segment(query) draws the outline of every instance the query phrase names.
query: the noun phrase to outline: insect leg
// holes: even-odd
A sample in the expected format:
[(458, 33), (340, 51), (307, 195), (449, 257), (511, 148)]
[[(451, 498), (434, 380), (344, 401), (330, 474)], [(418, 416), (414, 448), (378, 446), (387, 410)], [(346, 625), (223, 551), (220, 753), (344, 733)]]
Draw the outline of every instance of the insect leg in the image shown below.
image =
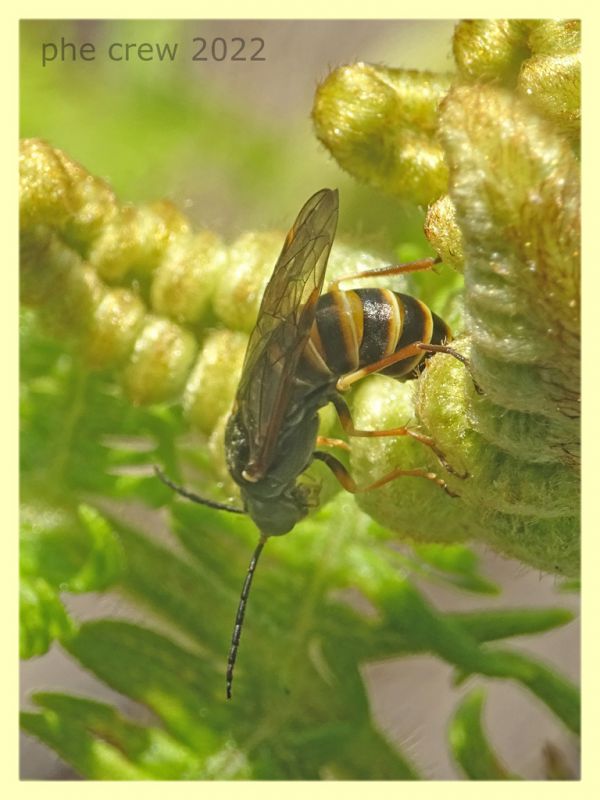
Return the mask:
[(385, 267), (367, 270), (350, 275), (344, 276), (333, 281), (328, 288), (329, 291), (336, 288), (342, 282), (349, 280), (360, 279), (368, 277), (375, 277), (390, 276), (409, 273), (419, 271), (425, 271), (431, 269), (436, 265), (442, 262), (440, 257), (428, 257), (399, 265), (390, 265)]
[(468, 473), (460, 473), (449, 463), (442, 452), (431, 437), (416, 431), (412, 430), (405, 426), (381, 430), (361, 430), (355, 429), (350, 410), (344, 399), (339, 395), (333, 395), (331, 401), (334, 405), (343, 428), (349, 436), (366, 437), (408, 436), (420, 442), (431, 449), (445, 469), (452, 474), (461, 479), (465, 479), (469, 477)]
[(460, 496), (449, 488), (445, 481), (434, 473), (420, 468), (412, 469), (408, 469), (396, 468), (368, 486), (359, 491), (364, 492), (378, 488), (399, 477), (406, 476), (420, 477), (432, 481), (442, 488), (449, 496), (454, 498)]
[(361, 368), (355, 371), (342, 376), (337, 382), (336, 387), (339, 392), (345, 391), (354, 383), (370, 374), (378, 372), (402, 360), (419, 355), (422, 350), (419, 343), (412, 343), (389, 355), (383, 358), (378, 361)]
[(469, 359), (452, 348), (446, 345), (439, 345), (424, 343), (418, 343), (417, 347), (422, 350), (432, 353), (444, 353), (452, 356), (462, 363), (465, 366), (469, 373), (475, 389), (479, 395), (483, 395), (484, 392), (476, 380), (473, 374), (471, 364)]
[(348, 451), (351, 449), (348, 443), (341, 439), (326, 437), (322, 436), (318, 436), (316, 444), (318, 446), (339, 447)]
[(343, 488), (347, 491), (354, 494), (359, 492), (358, 487), (346, 468), (339, 460), (327, 452), (316, 451), (312, 454), (314, 458), (323, 462), (329, 468)]
[(343, 464), (330, 454), (325, 452), (315, 451), (312, 457), (325, 463), (332, 472), (344, 489), (354, 494), (359, 493), (363, 493), (380, 487), (402, 476), (420, 477), (432, 481), (442, 488), (450, 497), (456, 497), (460, 496), (451, 491), (445, 481), (432, 472), (420, 468), (410, 469), (396, 468), (368, 486), (359, 488)]

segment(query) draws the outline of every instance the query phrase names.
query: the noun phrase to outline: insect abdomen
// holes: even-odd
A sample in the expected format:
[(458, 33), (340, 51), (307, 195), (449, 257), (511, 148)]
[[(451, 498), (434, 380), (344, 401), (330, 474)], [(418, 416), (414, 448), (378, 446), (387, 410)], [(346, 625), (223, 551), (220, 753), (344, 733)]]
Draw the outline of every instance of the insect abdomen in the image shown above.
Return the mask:
[[(375, 363), (412, 343), (441, 344), (451, 340), (451, 333), (446, 323), (417, 298), (385, 289), (374, 288), (344, 291), (336, 290), (323, 294), (318, 300), (315, 318), (309, 339), (299, 365), (299, 375), (305, 380), (317, 383), (343, 375)], [(398, 378), (414, 377), (415, 371), (429, 354), (424, 352), (402, 360), (383, 370), (382, 373)]]

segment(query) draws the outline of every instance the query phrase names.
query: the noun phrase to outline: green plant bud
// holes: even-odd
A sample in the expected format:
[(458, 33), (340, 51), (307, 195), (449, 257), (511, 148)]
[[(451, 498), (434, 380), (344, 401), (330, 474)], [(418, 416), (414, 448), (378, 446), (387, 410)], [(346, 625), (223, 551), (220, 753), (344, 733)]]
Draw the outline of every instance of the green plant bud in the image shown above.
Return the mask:
[(22, 229), (20, 239), (20, 291), (21, 301), (28, 306), (36, 308), (52, 304), (55, 293), (64, 293), (67, 277), (73, 270), (81, 268), (82, 260), (71, 248), (64, 244), (50, 228), (42, 225), (36, 225), (29, 228)]
[(84, 253), (102, 225), (106, 224), (116, 214), (117, 206), (115, 195), (106, 183), (90, 174), (60, 150), (39, 139), (25, 139), (21, 141), (20, 170), (21, 226), (26, 229), (39, 221), (57, 228), (66, 240)]
[(45, 325), (55, 335), (74, 338), (83, 335), (90, 323), (90, 319), (106, 290), (94, 270), (85, 264), (78, 255), (53, 232), (42, 226), (36, 226), (25, 231), (21, 238), (21, 300), (26, 304), (39, 309)]
[(53, 232), (39, 225), (26, 231), (21, 238), (21, 299), (27, 305), (38, 308), (42, 320), (48, 331), (56, 336), (73, 340), (89, 368), (98, 369), (117, 365), (128, 356), (143, 325), (146, 313), (145, 305), (136, 294), (126, 289), (108, 290), (95, 271), (89, 266)]
[(456, 26), (453, 41), (453, 51), (456, 64), (462, 78), (467, 81), (486, 81), (501, 82), (506, 85), (513, 85), (523, 60), (529, 56), (530, 52), (527, 44), (530, 22), (525, 20), (481, 20), (463, 20)]
[(344, 169), (358, 179), (397, 196), (409, 197), (418, 203), (429, 203), (445, 191), (447, 183), (447, 171), (442, 150), (436, 135), (438, 105), (449, 89), (450, 76), (357, 63), (335, 69), (317, 89), (312, 114), (317, 136)]
[(20, 222), (22, 230), (42, 221), (48, 225), (63, 226), (70, 217), (70, 186), (62, 164), (54, 149), (43, 140), (35, 139), (23, 139), (20, 144), (19, 172), (20, 176)]
[(243, 333), (226, 330), (216, 330), (210, 332), (205, 339), (195, 364), (186, 385), (183, 396), (183, 407), (186, 417), (192, 426), (208, 435), (215, 427), (219, 418), (229, 412), (236, 392), (247, 343), (247, 337)]
[(133, 404), (142, 405), (172, 400), (182, 391), (192, 366), (197, 350), (196, 341), (192, 335), (176, 324), (166, 319), (147, 315), (145, 326), (136, 341), (129, 361), (122, 374), (122, 380), (125, 391)]
[(528, 41), (531, 51), (537, 55), (561, 55), (578, 53), (581, 46), (581, 21), (573, 19), (547, 19), (533, 22), (532, 21)]
[(82, 337), (87, 333), (94, 313), (103, 298), (106, 288), (93, 269), (84, 263), (66, 274), (62, 293), (59, 286), (55, 287), (52, 303), (46, 303), (41, 311), (41, 316), (48, 330), (56, 336), (76, 338)]
[(581, 119), (580, 106), (580, 22), (576, 20), (470, 20), (460, 22), (456, 27), (454, 39), (454, 55), (463, 79), (470, 81), (482, 81), (496, 84), (501, 83), (516, 90), (539, 113), (553, 122), (559, 130), (576, 139), (579, 135)]
[(151, 302), (154, 310), (181, 322), (193, 324), (200, 321), (210, 303), (218, 275), (224, 273), (228, 257), (219, 237), (207, 230), (192, 237), (177, 239), (167, 251), (165, 258), (152, 275)]
[(213, 302), (215, 312), (222, 322), (231, 329), (250, 333), (255, 323), (265, 287), (272, 274), (274, 265), (281, 251), (283, 236), (280, 232), (245, 233), (229, 249), (227, 270), (223, 272), (216, 286)]
[(462, 273), (464, 266), (464, 258), (462, 238), (462, 234), (456, 222), (456, 212), (452, 201), (448, 195), (444, 195), (429, 206), (424, 227), (424, 231), (430, 243), (445, 264)]
[[(471, 511), (460, 498), (452, 498), (433, 482), (422, 477), (402, 476), (391, 481), (380, 488), (355, 495), (360, 507), (381, 524), (409, 539), (434, 542), (455, 542), (472, 536), (478, 531), (477, 513)], [(459, 493), (462, 483), (444, 471), (430, 448), (408, 436), (372, 438), (354, 437), (351, 441), (351, 472), (359, 488), (367, 486), (396, 469), (423, 469), (435, 472)], [(354, 423), (358, 429), (382, 430), (406, 425), (418, 431), (414, 415), (414, 387), (409, 383), (401, 383), (383, 376), (377, 376), (361, 383), (353, 395), (352, 408)], [(459, 458), (453, 458), (453, 452), (446, 452), (447, 459), (459, 472), (465, 467)]]
[(126, 289), (117, 288), (107, 292), (92, 311), (82, 346), (83, 355), (88, 366), (94, 369), (102, 369), (116, 366), (124, 360), (131, 352), (137, 337), (144, 323), (146, 312), (145, 306), (136, 294)]
[(70, 186), (70, 197), (71, 207), (69, 216), (64, 227), (65, 238), (84, 254), (88, 251), (89, 247), (100, 231), (118, 212), (118, 203), (113, 191), (104, 181), (92, 175), (79, 164), (71, 159), (61, 150), (55, 149), (55, 153), (63, 168)]
[(535, 55), (524, 62), (519, 76), (518, 87), (520, 92), (538, 112), (553, 122), (559, 129), (575, 138), (579, 137), (581, 122), (581, 58), (579, 53), (561, 55)]
[(20, 166), (21, 228), (25, 230), (40, 222), (61, 233), (61, 238), (88, 260), (101, 277), (114, 283), (133, 271), (140, 273), (151, 272), (162, 262), (170, 245), (182, 235), (189, 235), (189, 224), (185, 216), (170, 202), (161, 201), (138, 209), (128, 205), (119, 206), (113, 192), (105, 182), (93, 176), (61, 151), (38, 139), (26, 139), (21, 142)]
[(189, 232), (189, 226), (187, 220), (170, 202), (162, 202), (139, 208), (128, 205), (122, 206), (112, 220), (103, 229), (89, 252), (89, 262), (104, 279), (110, 282), (118, 282), (133, 271), (142, 274), (152, 273), (166, 256), (169, 246), (174, 239)]

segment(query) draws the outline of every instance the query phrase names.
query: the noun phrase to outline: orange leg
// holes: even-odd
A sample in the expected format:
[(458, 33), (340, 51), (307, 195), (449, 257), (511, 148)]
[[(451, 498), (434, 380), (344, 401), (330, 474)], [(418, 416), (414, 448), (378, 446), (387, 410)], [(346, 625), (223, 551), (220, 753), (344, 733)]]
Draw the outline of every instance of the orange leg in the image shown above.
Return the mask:
[[(465, 357), (445, 345), (431, 345), (419, 342), (414, 342), (389, 355), (380, 360), (341, 377), (337, 382), (336, 388), (339, 393), (346, 390), (354, 383), (371, 374), (376, 373), (402, 360), (418, 355), (424, 351), (431, 352), (442, 352), (455, 356), (470, 369), (470, 364)], [(389, 436), (410, 436), (430, 448), (434, 453), (444, 468), (452, 474), (461, 479), (469, 477), (468, 473), (457, 472), (448, 462), (431, 437), (411, 430), (404, 426), (381, 431), (371, 431), (357, 430), (354, 426), (349, 409), (341, 396), (336, 394), (331, 399), (335, 406), (342, 425), (348, 434), (352, 436), (374, 437)], [(470, 373), (477, 391), (482, 391)], [(434, 475), (433, 480), (441, 480)], [(400, 474), (395, 471), (394, 475)]]
[(397, 468), (388, 473), (373, 483), (365, 487), (359, 488), (343, 464), (334, 457), (327, 453), (316, 451), (313, 456), (327, 465), (344, 489), (353, 494), (366, 492), (380, 487), (399, 477), (404, 476), (420, 477), (432, 481), (442, 488), (450, 497), (459, 497), (456, 493), (452, 492), (445, 482), (434, 473), (423, 469), (408, 469)]
[(419, 343), (412, 343), (389, 355), (375, 362), (355, 371), (342, 376), (337, 382), (336, 387), (339, 392), (345, 391), (354, 383), (370, 374), (378, 372), (402, 360), (420, 355), (422, 351)]
[(321, 436), (318, 436), (316, 442), (317, 446), (338, 447), (350, 451), (350, 447), (346, 441), (340, 439)]
[(343, 428), (349, 436), (366, 437), (408, 436), (420, 442), (432, 450), (444, 468), (452, 474), (461, 479), (465, 479), (469, 477), (468, 473), (459, 473), (455, 469), (446, 459), (443, 453), (437, 446), (431, 437), (410, 429), (405, 426), (381, 430), (358, 430), (354, 426), (350, 411), (346, 403), (342, 397), (338, 395), (334, 395), (331, 400), (334, 405)]
[(375, 277), (390, 276), (402, 274), (407, 274), (412, 272), (429, 270), (442, 261), (439, 257), (429, 257), (399, 265), (392, 265), (381, 268), (367, 270), (350, 275), (342, 277), (334, 281), (328, 286), (328, 290), (334, 289), (342, 282), (349, 280), (360, 279), (368, 277)]

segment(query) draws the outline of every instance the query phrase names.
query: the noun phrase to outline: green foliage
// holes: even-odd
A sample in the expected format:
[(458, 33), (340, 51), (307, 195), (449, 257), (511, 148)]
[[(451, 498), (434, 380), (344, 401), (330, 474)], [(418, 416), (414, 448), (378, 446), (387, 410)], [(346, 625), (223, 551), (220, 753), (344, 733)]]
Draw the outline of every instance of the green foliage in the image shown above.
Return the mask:
[(75, 626), (64, 608), (56, 591), (42, 578), (33, 578), (25, 575), (20, 578), (20, 657), (29, 658), (44, 654), (49, 648), (54, 639), (64, 639), (70, 636), (74, 631)]
[(476, 690), (467, 695), (458, 708), (450, 726), (449, 737), (452, 752), (457, 762), (467, 776), (473, 780), (499, 780), (516, 779), (516, 776), (509, 774), (496, 757), (485, 735), (481, 719), (483, 710), (484, 694), (481, 690)]
[[(530, 658), (492, 642), (518, 635), (538, 633), (569, 621), (571, 615), (558, 609), (486, 610), (464, 614), (446, 614), (433, 608), (398, 568), (485, 595), (498, 590), (479, 572), (474, 554), (463, 546), (422, 545), (403, 555), (390, 550), (391, 534), (357, 510), (352, 499), (342, 495), (281, 540), (270, 541), (255, 588), (242, 644), (233, 702), (224, 701), (224, 659), (241, 581), (257, 533), (250, 522), (176, 500), (153, 476), (117, 474), (158, 460), (178, 475), (182, 464), (172, 456), (181, 426), (178, 416), (163, 409), (132, 408), (101, 376), (80, 377), (85, 403), (71, 390), (80, 365), (58, 347), (43, 346), (49, 374), (54, 376), (55, 412), (40, 389), (36, 365), (43, 339), (30, 315), (26, 315), (23, 344), (28, 409), (22, 441), (35, 440), (38, 419), (44, 418), (48, 458), (61, 456), (60, 496), (23, 515), (24, 629), (28, 641), (24, 656), (39, 655), (56, 637), (71, 655), (112, 688), (150, 707), (160, 724), (146, 726), (126, 720), (114, 707), (64, 695), (44, 694), (32, 697), (40, 711), (23, 714), (23, 728), (53, 747), (85, 777), (109, 779), (275, 778), (316, 779), (325, 774), (354, 779), (417, 778), (417, 768), (374, 729), (359, 667), (366, 660), (428, 651), (461, 671), (517, 680), (548, 704), (570, 729), (577, 729), (578, 699), (570, 682)], [(109, 619), (85, 623), (76, 629), (61, 609), (56, 591), (95, 591), (111, 583), (163, 617), (173, 637), (142, 626)], [(113, 508), (100, 515), (87, 504), (72, 512), (83, 492), (102, 508), (110, 501), (142, 497), (150, 506), (169, 504), (171, 529), (185, 550), (177, 553), (168, 542), (158, 543), (136, 526), (125, 525)], [(375, 613), (366, 615), (348, 606), (342, 590), (359, 586)], [(25, 459), (24, 481), (37, 486), (50, 465)], [(67, 453), (58, 454), (51, 444), (60, 440), (66, 410), (73, 412)], [(146, 436), (147, 449), (132, 448), (131, 434)], [(85, 445), (87, 465), (83, 470), (80, 451)]]
[[(182, 428), (180, 417), (164, 408), (132, 408), (104, 376), (79, 375), (81, 397), (71, 390), (82, 365), (43, 338), (32, 316), (26, 313), (23, 328), (23, 375), (29, 412), (24, 417), (24, 483), (37, 487), (35, 506), (26, 505), (23, 515), (23, 613), (24, 657), (41, 654), (56, 637), (71, 655), (112, 688), (150, 707), (160, 723), (146, 726), (126, 720), (116, 708), (69, 696), (42, 693), (32, 698), (40, 711), (23, 714), (23, 727), (55, 749), (85, 777), (108, 779), (277, 778), (316, 779), (325, 774), (354, 779), (417, 778), (417, 768), (374, 729), (359, 667), (366, 660), (428, 652), (454, 665), (461, 674), (476, 673), (519, 681), (547, 703), (571, 730), (578, 728), (578, 694), (568, 681), (527, 656), (492, 643), (518, 635), (539, 633), (570, 621), (570, 613), (557, 609), (486, 610), (450, 615), (433, 608), (400, 570), (484, 595), (498, 591), (480, 572), (474, 554), (463, 546), (420, 545), (406, 554), (388, 549), (393, 536), (359, 511), (351, 498), (343, 494), (284, 538), (269, 543), (255, 587), (243, 640), (233, 702), (224, 701), (224, 661), (240, 584), (257, 533), (249, 521), (176, 500), (143, 466), (159, 460), (179, 475), (182, 464), (173, 452)], [(100, 620), (77, 626), (66, 617), (56, 592), (97, 590), (109, 585), (119, 588), (165, 619), (172, 636), (123, 621)], [(112, 503), (129, 498), (170, 507), (170, 528), (185, 550), (177, 553), (168, 542), (157, 543), (138, 527), (124, 524)], [(365, 615), (346, 604), (343, 591), (359, 586), (374, 612)], [(62, 467), (41, 505), (40, 486), (55, 457)], [(59, 451), (66, 413), (72, 415), (66, 451)], [(84, 494), (106, 510), (101, 514), (77, 500)], [(40, 384), (39, 359), (43, 353), (50, 378)], [(26, 456), (36, 443), (45, 461)], [(45, 445), (37, 439), (43, 419)]]

